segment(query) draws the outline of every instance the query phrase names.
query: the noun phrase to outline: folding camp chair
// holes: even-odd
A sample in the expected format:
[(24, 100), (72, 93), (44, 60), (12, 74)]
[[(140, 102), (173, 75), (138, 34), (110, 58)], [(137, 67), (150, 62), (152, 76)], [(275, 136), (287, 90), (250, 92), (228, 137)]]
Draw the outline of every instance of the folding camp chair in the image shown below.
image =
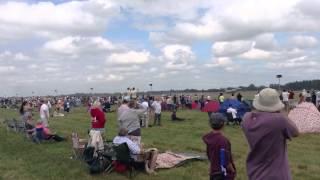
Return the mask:
[(82, 159), (83, 154), (87, 141), (88, 143), (87, 139), (81, 139), (79, 138), (77, 133), (73, 132), (72, 135), (72, 146), (73, 152), (75, 159)]
[(25, 122), (21, 120), (15, 120), (15, 126), (16, 132), (21, 133), (25, 133), (26, 131)]
[(7, 132), (8, 131), (16, 131), (16, 124), (14, 119), (12, 120), (6, 119), (3, 123), (7, 124), (6, 125)]
[(124, 165), (128, 168), (129, 172), (129, 178), (131, 178), (133, 177), (133, 173), (135, 169), (134, 166), (134, 160), (130, 155), (130, 151), (127, 144), (126, 143), (122, 143), (122, 144), (114, 146), (113, 148), (115, 152), (115, 157), (116, 161)]

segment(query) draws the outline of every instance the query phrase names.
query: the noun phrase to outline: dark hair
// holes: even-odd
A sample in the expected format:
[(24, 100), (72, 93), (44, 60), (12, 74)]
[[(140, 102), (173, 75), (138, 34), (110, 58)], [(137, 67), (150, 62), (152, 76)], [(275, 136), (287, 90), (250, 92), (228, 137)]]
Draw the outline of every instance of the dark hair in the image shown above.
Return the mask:
[(118, 135), (121, 136), (126, 136), (128, 134), (128, 130), (125, 128), (121, 128), (119, 131)]
[(130, 109), (131, 108), (135, 108), (135, 101), (133, 100), (131, 100), (128, 105)]
[(19, 111), (22, 116), (24, 113), (24, 107), (28, 102), (27, 101), (23, 101), (22, 103)]
[(222, 127), (224, 126), (224, 123), (219, 123), (221, 124), (211, 124), (211, 128), (215, 130), (219, 130), (223, 128)]
[(224, 126), (224, 122), (226, 121), (225, 117), (220, 113), (212, 113), (209, 119), (209, 123), (212, 129), (217, 130), (223, 129), (221, 128)]

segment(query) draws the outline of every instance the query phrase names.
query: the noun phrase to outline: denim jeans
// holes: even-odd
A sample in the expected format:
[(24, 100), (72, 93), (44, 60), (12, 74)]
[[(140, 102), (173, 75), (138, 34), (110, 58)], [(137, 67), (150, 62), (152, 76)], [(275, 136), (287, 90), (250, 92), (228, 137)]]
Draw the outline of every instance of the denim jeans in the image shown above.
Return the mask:
[(155, 113), (154, 121), (154, 125), (157, 125), (155, 124), (160, 125), (161, 125), (161, 113), (159, 114)]

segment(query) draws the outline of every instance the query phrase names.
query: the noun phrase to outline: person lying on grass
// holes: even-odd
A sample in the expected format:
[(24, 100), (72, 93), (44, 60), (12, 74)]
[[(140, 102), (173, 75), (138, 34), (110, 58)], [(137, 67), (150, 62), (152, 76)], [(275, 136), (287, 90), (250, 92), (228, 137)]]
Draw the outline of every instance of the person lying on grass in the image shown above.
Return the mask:
[(224, 136), (222, 130), (224, 126), (224, 122), (228, 120), (220, 113), (213, 113), (210, 115), (209, 122), (210, 126), (213, 130), (209, 133), (203, 136), (203, 140), (207, 147), (207, 155), (210, 162), (210, 180), (234, 180), (236, 175), (236, 169), (233, 160), (231, 150), (231, 144), (229, 140)]
[(142, 169), (146, 171), (149, 174), (155, 173), (156, 161), (158, 154), (158, 150), (154, 148), (146, 150), (144, 150), (143, 145), (144, 144), (138, 144), (134, 142), (130, 139), (128, 137), (128, 130), (125, 128), (120, 128), (118, 135), (113, 139), (113, 143), (117, 145), (121, 144), (126, 143), (130, 151), (130, 155), (134, 160), (135, 161), (134, 166), (136, 169)]

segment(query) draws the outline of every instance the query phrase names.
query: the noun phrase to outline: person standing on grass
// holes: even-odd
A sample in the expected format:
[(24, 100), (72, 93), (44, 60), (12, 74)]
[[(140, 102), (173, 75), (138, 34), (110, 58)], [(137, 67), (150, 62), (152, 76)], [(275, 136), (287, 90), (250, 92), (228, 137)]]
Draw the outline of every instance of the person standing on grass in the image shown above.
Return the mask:
[(154, 125), (158, 124), (156, 125), (161, 126), (161, 103), (159, 99), (159, 97), (157, 97), (154, 102), (153, 102), (151, 106), (154, 110), (155, 113), (154, 118)]
[(254, 98), (253, 105), (256, 110), (257, 111), (246, 113), (243, 119), (242, 128), (249, 145), (250, 149), (247, 159), (247, 173), (249, 180), (291, 180), (291, 176), (289, 167), (287, 149), (287, 140), (298, 136), (299, 134), (297, 127), (285, 114), (280, 112), (284, 108), (284, 104), (280, 100), (279, 95), (275, 89), (265, 88)]
[(21, 118), (22, 121), (25, 122), (26, 122), (28, 115), (31, 114), (31, 108), (28, 102), (27, 101), (23, 101), (20, 107), (19, 111)]
[(223, 103), (225, 98), (224, 99), (223, 93), (220, 93), (218, 97), (218, 100), (221, 105)]
[(45, 99), (41, 99), (41, 102), (42, 104), (40, 108), (40, 120), (42, 123), (44, 127), (49, 127), (49, 116), (50, 116), (49, 112), (49, 108), (47, 104), (48, 101)]
[(288, 98), (289, 100), (289, 109), (292, 109), (294, 106), (294, 99), (295, 93), (291, 90), (290, 89)]
[(100, 133), (103, 134), (104, 134), (105, 128), (105, 124), (106, 120), (104, 112), (102, 110), (100, 101), (96, 100), (93, 104), (90, 110), (91, 120), (91, 129), (94, 130), (102, 132)]
[(144, 109), (140, 106), (141, 109), (136, 109), (137, 105), (136, 101), (131, 99), (128, 105), (129, 109), (124, 109), (118, 120), (119, 120), (119, 129), (124, 128), (125, 128), (128, 130), (129, 138), (133, 141), (139, 144), (140, 144), (141, 140), (141, 134), (140, 121), (139, 116), (143, 114), (148, 110)]
[(237, 94), (237, 100), (240, 102), (242, 102), (242, 96), (240, 92)]
[(129, 97), (125, 97), (127, 98), (123, 98), (122, 104), (120, 106), (117, 110), (117, 115), (118, 125), (119, 130), (121, 127), (120, 117), (121, 117), (123, 113), (129, 109), (128, 102)]
[(282, 100), (285, 107), (285, 109), (288, 113), (289, 109), (289, 92), (288, 94), (287, 90), (284, 89), (282, 93)]
[(320, 107), (320, 91), (317, 91), (316, 96), (316, 105), (319, 109)]
[(220, 113), (212, 113), (209, 119), (210, 126), (213, 130), (209, 133), (203, 136), (203, 140), (207, 147), (207, 155), (210, 162), (210, 180), (234, 180), (236, 176), (236, 169), (233, 161), (230, 141), (224, 136), (222, 130), (227, 119)]

